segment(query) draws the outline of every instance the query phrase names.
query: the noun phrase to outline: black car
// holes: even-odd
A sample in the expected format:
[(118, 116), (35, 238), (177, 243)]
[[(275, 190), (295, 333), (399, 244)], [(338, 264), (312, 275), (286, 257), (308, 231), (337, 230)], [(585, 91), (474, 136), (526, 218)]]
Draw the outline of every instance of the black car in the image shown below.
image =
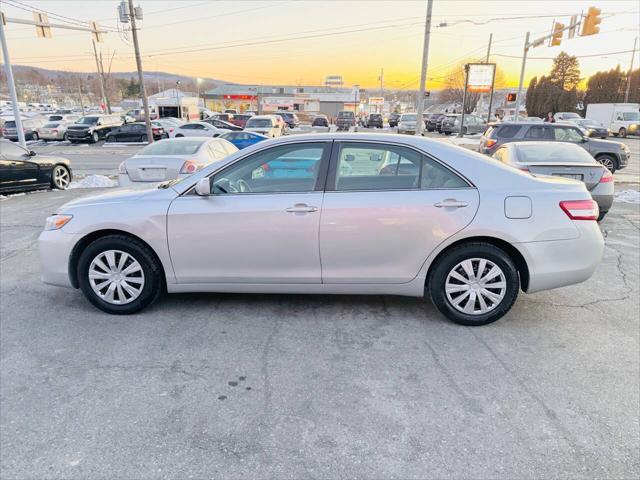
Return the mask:
[(318, 115), (313, 118), (312, 125), (312, 127), (329, 127), (330, 125), (328, 117), (325, 115)]
[(353, 111), (339, 111), (336, 118), (336, 125), (338, 131), (344, 130), (348, 130), (352, 127), (355, 127), (356, 123), (356, 117)]
[(432, 132), (436, 130), (437, 126), (437, 122), (442, 119), (445, 115), (445, 114), (440, 113), (437, 113), (433, 114), (429, 114), (429, 115), (425, 123), (425, 124), (427, 131)]
[(366, 121), (366, 127), (369, 128), (383, 128), (383, 118), (381, 114), (373, 113), (374, 114), (369, 114)]
[(47, 188), (66, 189), (72, 180), (72, 172), (69, 160), (64, 158), (48, 156), (38, 156), (35, 152), (27, 150), (18, 144), (5, 140), (0, 140), (0, 193), (17, 192)]
[(479, 141), (478, 152), (491, 155), (503, 144), (513, 142), (541, 141), (573, 143), (585, 149), (594, 158), (613, 173), (617, 170), (627, 166), (631, 154), (629, 146), (620, 142), (590, 138), (577, 125), (569, 123), (502, 122), (495, 124), (490, 124), (488, 129), (483, 134)]
[(454, 118), (458, 115), (454, 114), (445, 114), (437, 118), (437, 120), (435, 126), (435, 130), (439, 133), (444, 133), (442, 129), (443, 123), (447, 119), (451, 118), (456, 119)]
[(292, 129), (293, 128), (297, 128), (299, 125), (299, 120), (297, 116), (294, 112), (284, 111), (277, 111), (272, 114), (282, 117), (288, 128)]
[(399, 113), (391, 113), (389, 117), (388, 122), (390, 127), (397, 127), (399, 118), (400, 118), (401, 114)]
[(67, 131), (67, 136), (71, 143), (75, 143), (81, 141), (87, 141), (90, 143), (95, 143), (104, 138), (112, 130), (118, 128), (123, 125), (123, 119), (118, 115), (87, 115), (82, 117), (73, 124), (68, 126)]
[[(107, 142), (111, 143), (116, 142), (147, 142), (148, 138), (145, 123), (139, 122), (134, 123), (129, 123), (113, 130), (107, 134), (105, 138)], [(161, 125), (152, 123), (153, 140), (158, 140), (166, 137), (166, 133), (164, 129)]]
[(227, 121), (221, 120), (217, 118), (208, 118), (202, 121), (208, 123), (217, 128), (230, 130), (231, 131), (241, 131), (244, 129), (241, 127), (233, 124)]
[(598, 122), (594, 120), (590, 119), (573, 119), (569, 121), (575, 124), (582, 128), (585, 132), (587, 136), (591, 137), (595, 137), (603, 139), (607, 139), (609, 135), (609, 131), (605, 126)]

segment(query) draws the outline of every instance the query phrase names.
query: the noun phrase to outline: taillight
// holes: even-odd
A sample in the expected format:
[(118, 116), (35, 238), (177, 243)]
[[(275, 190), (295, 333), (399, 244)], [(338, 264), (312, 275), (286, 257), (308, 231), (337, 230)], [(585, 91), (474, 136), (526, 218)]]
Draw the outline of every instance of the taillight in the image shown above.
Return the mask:
[(487, 139), (486, 142), (486, 147), (490, 147), (494, 146), (497, 142), (496, 140), (492, 139)]
[(197, 163), (193, 160), (188, 160), (186, 161), (185, 161), (179, 173), (182, 174), (191, 174), (196, 172), (197, 170)]
[(608, 183), (613, 181), (613, 175), (608, 169), (604, 168), (604, 172), (602, 176), (599, 181), (599, 183)]
[(559, 203), (560, 207), (567, 215), (571, 220), (597, 220), (599, 213), (599, 209), (597, 203), (592, 200), (573, 200), (571, 201), (562, 201)]

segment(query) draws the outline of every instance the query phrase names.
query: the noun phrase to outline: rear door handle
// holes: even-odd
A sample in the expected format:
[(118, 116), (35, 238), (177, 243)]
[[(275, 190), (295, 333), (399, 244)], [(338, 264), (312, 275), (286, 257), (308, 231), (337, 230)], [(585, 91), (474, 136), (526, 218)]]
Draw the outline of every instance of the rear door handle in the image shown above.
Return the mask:
[(315, 212), (319, 209), (318, 208), (314, 206), (310, 206), (306, 204), (302, 203), (298, 203), (291, 207), (286, 208), (285, 211), (291, 213), (304, 213)]
[(441, 202), (435, 203), (434, 206), (438, 208), (462, 208), (468, 206), (468, 203), (463, 201), (458, 201), (455, 199), (446, 199)]

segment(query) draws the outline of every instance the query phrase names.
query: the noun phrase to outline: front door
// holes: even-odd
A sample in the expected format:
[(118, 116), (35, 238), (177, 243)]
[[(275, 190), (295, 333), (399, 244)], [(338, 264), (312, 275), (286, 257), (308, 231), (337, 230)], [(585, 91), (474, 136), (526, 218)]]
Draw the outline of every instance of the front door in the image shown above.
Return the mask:
[(415, 278), (428, 255), (443, 241), (469, 224), (475, 215), (479, 202), (478, 191), (456, 174), (438, 162), (410, 148), (370, 142), (336, 142), (324, 199), (320, 231), (323, 283), (356, 283), (360, 284), (381, 283), (406, 283)]
[(40, 170), (37, 163), (30, 161), (31, 158), (26, 150), (20, 146), (3, 140), (0, 152), (0, 159), (1, 163), (0, 170), (0, 188), (5, 189), (18, 189), (35, 185), (39, 183)]
[(190, 192), (173, 201), (168, 211), (168, 238), (171, 258), (178, 283), (189, 284), (220, 283), (292, 283), (321, 283), (321, 272), (319, 246), (319, 226), (323, 197), (322, 189), (332, 142), (316, 141), (276, 146), (262, 150), (231, 164), (211, 177), (211, 196), (202, 197)]

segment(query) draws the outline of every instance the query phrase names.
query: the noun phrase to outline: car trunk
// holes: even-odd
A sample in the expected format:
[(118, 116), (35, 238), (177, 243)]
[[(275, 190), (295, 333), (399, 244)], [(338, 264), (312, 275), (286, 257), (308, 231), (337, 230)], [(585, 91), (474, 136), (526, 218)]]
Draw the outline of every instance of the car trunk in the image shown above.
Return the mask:
[(547, 162), (541, 162), (539, 163), (530, 163), (526, 164), (531, 174), (536, 175), (544, 175), (567, 178), (583, 181), (588, 190), (592, 190), (599, 182), (604, 172), (604, 168), (600, 165), (592, 163), (578, 163), (574, 162), (560, 163), (555, 163), (551, 164)]
[(154, 157), (150, 156), (148, 157), (140, 156), (131, 158), (126, 161), (126, 166), (129, 177), (132, 181), (147, 182), (159, 182), (172, 179), (177, 178), (184, 163), (189, 157), (173, 156)]

